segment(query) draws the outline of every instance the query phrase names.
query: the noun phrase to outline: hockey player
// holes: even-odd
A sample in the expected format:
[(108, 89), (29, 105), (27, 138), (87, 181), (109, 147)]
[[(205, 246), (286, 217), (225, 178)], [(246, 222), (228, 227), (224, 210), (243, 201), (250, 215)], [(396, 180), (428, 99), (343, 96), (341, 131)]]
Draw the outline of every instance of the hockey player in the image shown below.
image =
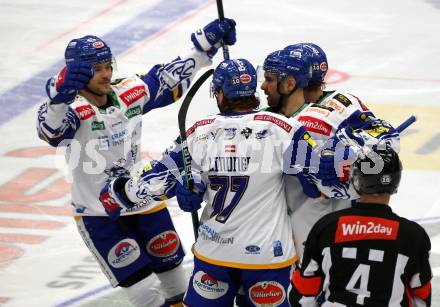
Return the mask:
[[(97, 260), (113, 287), (120, 286), (125, 290), (133, 306), (176, 306), (181, 304), (186, 287), (186, 281), (181, 264), (184, 252), (165, 204), (161, 202), (148, 207), (133, 207), (120, 213), (120, 219), (115, 215), (108, 217), (98, 198), (105, 183), (120, 176), (129, 174), (134, 164), (139, 161), (142, 121), (141, 117), (153, 109), (164, 107), (178, 100), (187, 89), (196, 72), (202, 67), (209, 65), (222, 40), (228, 45), (235, 44), (235, 22), (229, 18), (221, 21), (216, 20), (190, 36), (195, 48), (167, 64), (154, 66), (148, 73), (129, 77), (111, 82), (113, 70), (113, 57), (109, 46), (100, 38), (90, 35), (71, 40), (65, 51), (65, 68), (47, 82), (46, 89), (49, 101), (41, 105), (38, 114), (38, 136), (52, 146), (67, 146), (66, 155), (72, 174), (72, 204), (78, 230), (87, 246)], [(152, 273), (158, 277), (163, 295), (157, 289), (157, 279)]]
[[(306, 242), (301, 268), (297, 268), (292, 277), (293, 287), (289, 295), (291, 306), (317, 306), (316, 297), (322, 291), (325, 298), (324, 306), (431, 306), (431, 282), (432, 275), (429, 260), (430, 240), (424, 229), (419, 225), (395, 214), (388, 205), (391, 194), (395, 193), (400, 182), (402, 166), (397, 154), (390, 146), (372, 151), (372, 155), (361, 158), (354, 163), (351, 173), (350, 180), (360, 196), (353, 208), (344, 209), (327, 215), (320, 219), (311, 230)], [(382, 171), (372, 171), (375, 166), (382, 167)]]
[[(287, 299), (287, 290), (289, 286), (291, 265), (296, 261), (295, 251), (284, 191), (285, 173), (293, 174), (292, 168), (301, 170), (310, 157), (315, 146), (307, 131), (296, 121), (274, 113), (255, 111), (260, 103), (255, 96), (256, 84), (256, 72), (250, 63), (243, 59), (223, 61), (215, 70), (212, 85), (212, 89), (221, 113), (201, 119), (187, 130), (187, 141), (193, 161), (193, 170), (197, 169), (200, 173), (200, 179), (195, 181), (198, 192), (184, 188), (185, 184), (180, 178), (184, 166), (179, 144), (166, 151), (162, 159), (147, 166), (139, 177), (114, 179), (104, 190), (108, 192), (104, 206), (111, 208), (129, 208), (143, 202), (147, 198), (160, 199), (161, 194), (171, 197), (176, 194), (182, 210), (193, 211), (200, 207), (203, 191), (207, 203), (203, 212), (197, 240), (193, 247), (194, 259), (194, 269), (184, 301), (187, 306), (232, 306), (237, 291), (242, 285), (249, 306), (289, 306)], [(299, 90), (298, 99), (303, 99), (302, 88), (310, 77), (307, 63), (303, 59), (286, 54), (278, 69), (286, 74), (286, 90)]]
[[(301, 43), (285, 47), (286, 51), (304, 57), (309, 63), (312, 75), (303, 92), (305, 100), (301, 101), (292, 99), (288, 92), (284, 92), (273, 68), (277, 60), (276, 57), (267, 57), (263, 66), (265, 79), (261, 86), (262, 90), (266, 93), (269, 105), (268, 111), (277, 112), (296, 119), (301, 122), (311, 135), (318, 145), (322, 145), (341, 128), (354, 129), (362, 127), (376, 136), (380, 136), (379, 130), (386, 132), (398, 139), (398, 135), (390, 125), (380, 120), (373, 121), (373, 115), (362, 103), (359, 99), (352, 95), (337, 91), (323, 91), (324, 79), (328, 69), (327, 59), (323, 50), (315, 44), (309, 43)], [(287, 178), (286, 193), (291, 216), (296, 249), (299, 257), (302, 257), (303, 244), (313, 224), (321, 217), (328, 213), (351, 206), (351, 200), (357, 197), (356, 192), (342, 181), (337, 189), (329, 189), (321, 185), (318, 189), (310, 184), (302, 176)], [(338, 175), (347, 180), (347, 169), (351, 163), (347, 155), (345, 172), (338, 171)], [(332, 156), (327, 163), (333, 163)]]

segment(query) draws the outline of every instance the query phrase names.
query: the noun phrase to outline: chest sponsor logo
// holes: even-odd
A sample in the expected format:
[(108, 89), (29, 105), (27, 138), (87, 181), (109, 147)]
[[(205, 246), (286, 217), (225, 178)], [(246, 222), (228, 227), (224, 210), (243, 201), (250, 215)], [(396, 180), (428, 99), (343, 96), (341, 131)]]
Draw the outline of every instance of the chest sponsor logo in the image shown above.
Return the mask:
[(378, 239), (387, 240), (396, 240), (399, 228), (399, 222), (387, 219), (375, 217), (355, 216), (343, 216), (339, 218), (337, 229), (335, 236), (335, 243), (362, 240), (374, 240)]
[(259, 246), (255, 245), (249, 245), (245, 247), (245, 254), (260, 254), (260, 252), (261, 248)]
[(135, 240), (129, 239), (124, 239), (118, 243), (109, 251), (108, 258), (108, 263), (115, 268), (120, 268), (125, 267), (129, 265), (138, 259), (140, 255), (140, 249), (138, 245)]
[(125, 116), (130, 119), (131, 118), (138, 115), (141, 115), (142, 111), (141, 112), (141, 108), (140, 106), (136, 106), (136, 107), (128, 109), (125, 113)]
[(254, 116), (254, 120), (265, 121), (271, 122), (280, 127), (284, 130), (289, 133), (292, 129), (292, 126), (283, 120), (273, 116), (264, 114), (265, 115), (259, 114)]
[(203, 271), (199, 271), (194, 274), (193, 283), (193, 287), (196, 292), (201, 296), (206, 299), (214, 300), (219, 298), (226, 294), (228, 290), (229, 286), (226, 282), (220, 281), (214, 278)]
[(274, 257), (278, 257), (283, 255), (283, 252), (282, 245), (281, 241), (277, 240), (275, 241), (273, 241), (273, 247)]
[(87, 105), (83, 105), (85, 106), (80, 106), (75, 109), (76, 113), (77, 112), (80, 119), (81, 120), (86, 120), (90, 118), (95, 115), (96, 115), (96, 113), (92, 107), (93, 106)]
[(306, 129), (306, 130), (320, 134), (329, 136), (331, 132), (331, 125), (319, 119), (309, 116), (299, 116), (298, 120)]
[(198, 121), (186, 131), (186, 135), (187, 137), (193, 133), (196, 129), (197, 128), (201, 126), (207, 125), (213, 123), (215, 119), (205, 119)]
[(137, 86), (125, 92), (120, 95), (121, 100), (125, 103), (127, 107), (134, 103), (146, 95), (145, 88), (142, 86)]
[(214, 229), (205, 224), (204, 224), (200, 226), (199, 231), (199, 232), (201, 239), (210, 241), (215, 242), (215, 243), (224, 245), (225, 244), (233, 244), (234, 242), (234, 238), (232, 237), (223, 237)]
[(147, 251), (154, 256), (163, 258), (171, 256), (176, 253), (180, 245), (180, 241), (178, 236), (175, 231), (166, 231), (152, 238), (147, 244)]
[(253, 285), (249, 290), (249, 297), (252, 302), (255, 306), (279, 306), (285, 301), (286, 297), (286, 292), (284, 288), (280, 283), (273, 281), (262, 281), (264, 282), (259, 282)]
[(92, 131), (99, 130), (105, 130), (105, 126), (104, 121), (93, 121), (91, 125), (91, 129)]

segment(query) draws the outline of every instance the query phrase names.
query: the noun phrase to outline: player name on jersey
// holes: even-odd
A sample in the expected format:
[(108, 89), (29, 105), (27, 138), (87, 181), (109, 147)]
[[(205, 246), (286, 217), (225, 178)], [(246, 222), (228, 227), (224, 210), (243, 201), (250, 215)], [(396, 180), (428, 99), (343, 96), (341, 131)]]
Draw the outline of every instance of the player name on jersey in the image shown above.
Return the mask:
[(248, 170), (249, 164), (251, 157), (209, 157), (209, 165), (210, 167), (209, 171), (216, 172), (244, 172)]

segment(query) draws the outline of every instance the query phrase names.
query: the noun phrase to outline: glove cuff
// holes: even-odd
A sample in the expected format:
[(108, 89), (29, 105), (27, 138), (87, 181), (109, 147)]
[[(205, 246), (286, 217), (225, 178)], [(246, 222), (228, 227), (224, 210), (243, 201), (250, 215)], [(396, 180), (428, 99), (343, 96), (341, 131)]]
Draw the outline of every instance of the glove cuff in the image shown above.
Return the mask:
[(208, 51), (211, 49), (212, 45), (208, 40), (206, 36), (206, 34), (204, 30), (197, 30), (196, 32), (191, 34), (191, 39), (195, 47), (200, 51)]
[(108, 191), (110, 195), (121, 208), (126, 209), (132, 208), (135, 204), (134, 202), (130, 201), (126, 194), (125, 187), (126, 182), (131, 178), (127, 177), (118, 177), (110, 182), (109, 186)]

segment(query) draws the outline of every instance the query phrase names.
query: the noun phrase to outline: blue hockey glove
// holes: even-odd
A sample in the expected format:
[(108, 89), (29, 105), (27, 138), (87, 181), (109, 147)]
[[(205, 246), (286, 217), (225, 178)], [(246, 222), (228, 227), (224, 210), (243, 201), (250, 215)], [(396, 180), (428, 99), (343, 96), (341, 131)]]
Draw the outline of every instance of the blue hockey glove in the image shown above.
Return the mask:
[(194, 45), (199, 51), (203, 51), (207, 52), (208, 56), (213, 57), (219, 48), (222, 40), (226, 45), (231, 45), (235, 44), (236, 40), (236, 30), (235, 28), (236, 22), (232, 19), (225, 18), (225, 19), (221, 21), (217, 19), (213, 21), (200, 30), (198, 30), (194, 33), (191, 34), (191, 39)]
[(186, 176), (183, 175), (182, 182), (178, 181), (176, 187), (176, 196), (179, 206), (183, 211), (188, 212), (192, 212), (196, 211), (201, 208), (201, 204), (203, 200), (203, 196), (206, 189), (205, 185), (202, 181), (198, 182), (194, 181), (194, 186), (190, 191), (186, 187)]
[(86, 86), (89, 81), (93, 76), (93, 68), (88, 64), (83, 63), (77, 64), (76, 63), (63, 68), (56, 76), (55, 76), (47, 81), (46, 86), (46, 92), (51, 101), (56, 104), (63, 103), (68, 103), (72, 102), (76, 95), (79, 90), (86, 87)]
[(129, 200), (126, 195), (125, 190), (125, 183), (130, 179), (127, 177), (119, 177), (112, 180), (105, 185), (100, 192), (99, 199), (104, 208), (106, 213), (111, 219), (115, 220), (119, 218), (121, 210), (133, 207), (134, 203)]

